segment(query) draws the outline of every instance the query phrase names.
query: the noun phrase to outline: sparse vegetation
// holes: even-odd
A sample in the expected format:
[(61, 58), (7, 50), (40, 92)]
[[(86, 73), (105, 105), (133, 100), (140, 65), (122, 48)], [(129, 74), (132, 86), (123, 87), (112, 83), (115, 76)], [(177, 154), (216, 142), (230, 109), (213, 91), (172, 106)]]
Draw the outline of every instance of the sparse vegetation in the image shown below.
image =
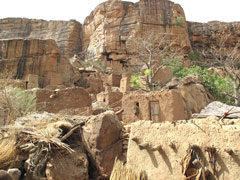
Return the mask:
[(190, 74), (198, 74), (201, 78), (204, 84), (210, 91), (214, 96), (216, 101), (217, 100), (223, 102), (227, 104), (234, 104), (233, 91), (234, 93), (233, 84), (230, 78), (229, 77), (223, 78), (215, 74), (211, 74), (207, 68), (203, 68), (199, 66), (195, 65), (189, 68), (178, 66), (171, 66), (173, 70), (175, 78), (176, 77), (181, 78), (185, 77)]
[(13, 121), (18, 117), (25, 116), (28, 112), (32, 112), (36, 110), (36, 96), (32, 91), (31, 93), (23, 89), (11, 86), (12, 85), (8, 82), (10, 81), (9, 77), (10, 76), (5, 74), (7, 73), (1, 75), (1, 77), (6, 79), (2, 79), (4, 83), (1, 84), (0, 93), (0, 100), (1, 98), (0, 105), (0, 109), (8, 113), (8, 118), (5, 124), (9, 124)]
[(183, 17), (176, 17), (175, 22), (176, 25), (181, 26), (182, 26), (185, 20), (185, 18)]
[[(165, 66), (170, 64), (172, 60), (177, 60), (173, 58), (171, 58), (176, 56), (179, 51), (180, 50), (173, 46), (175, 46), (175, 41), (173, 40), (168, 40), (167, 38), (167, 34), (155, 34), (151, 32), (152, 33), (146, 33), (141, 37), (133, 40), (133, 42), (135, 49), (136, 57), (135, 57), (138, 61), (135, 66), (140, 68), (136, 71), (137, 75), (134, 75), (131, 80), (131, 87), (139, 87), (142, 83), (144, 81), (146, 85), (145, 84), (145, 88), (140, 88), (147, 91), (152, 91), (155, 87), (159, 85), (160, 84), (153, 81), (153, 80), (159, 70)], [(139, 72), (141, 72), (143, 71), (142, 75), (144, 76), (144, 80), (140, 80), (141, 76), (140, 76)], [(143, 69), (142, 67), (144, 67), (144, 71)]]

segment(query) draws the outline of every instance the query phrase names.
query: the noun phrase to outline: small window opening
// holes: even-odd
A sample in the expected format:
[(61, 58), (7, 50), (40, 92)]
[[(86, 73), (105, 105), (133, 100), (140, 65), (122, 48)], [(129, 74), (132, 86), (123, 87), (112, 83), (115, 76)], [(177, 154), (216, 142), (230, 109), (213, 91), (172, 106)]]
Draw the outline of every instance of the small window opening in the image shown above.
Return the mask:
[(139, 114), (139, 102), (136, 102), (135, 105), (134, 109), (134, 113), (135, 115)]

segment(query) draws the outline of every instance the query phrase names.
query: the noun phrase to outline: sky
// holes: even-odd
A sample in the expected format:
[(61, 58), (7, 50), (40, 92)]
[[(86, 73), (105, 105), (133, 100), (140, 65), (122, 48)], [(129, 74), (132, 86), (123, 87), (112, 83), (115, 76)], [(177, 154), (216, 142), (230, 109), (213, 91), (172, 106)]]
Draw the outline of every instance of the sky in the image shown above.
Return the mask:
[[(40, 19), (51, 20), (67, 20), (74, 19), (82, 23), (84, 22), (85, 17), (87, 17), (96, 6), (107, 0), (37, 0), (2, 0), (1, 2), (0, 19), (10, 17), (20, 17)], [(180, 4), (183, 8), (185, 12), (186, 18), (189, 21), (206, 22), (216, 20), (228, 22), (235, 21), (240, 21), (240, 13), (239, 9), (240, 5), (240, 0), (171, 0), (174, 2)], [(132, 2), (136, 2), (139, 0), (128, 0)]]

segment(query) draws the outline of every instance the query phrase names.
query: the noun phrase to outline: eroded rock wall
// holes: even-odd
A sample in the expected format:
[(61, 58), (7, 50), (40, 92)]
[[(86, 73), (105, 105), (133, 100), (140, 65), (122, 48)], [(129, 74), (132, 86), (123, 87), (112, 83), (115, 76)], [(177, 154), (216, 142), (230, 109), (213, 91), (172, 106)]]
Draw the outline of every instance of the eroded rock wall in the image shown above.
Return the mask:
[[(88, 51), (90, 55), (90, 58), (110, 61), (125, 60), (132, 57), (131, 56), (134, 50), (131, 40), (141, 36), (147, 32), (154, 32), (154, 34), (159, 35), (167, 34), (167, 38), (176, 41), (176, 43), (186, 51), (192, 48), (191, 47), (188, 37), (188, 31), (186, 22), (184, 12), (181, 6), (170, 1), (164, 0), (155, 1), (153, 0), (141, 0), (137, 3), (134, 3), (122, 1), (108, 1), (97, 6), (95, 10), (85, 20), (83, 29), (84, 33), (83, 40), (83, 49)], [(181, 17), (183, 21), (180, 25), (176, 23), (176, 19)]]
[[(194, 52), (199, 54), (203, 54), (204, 53), (206, 57), (210, 52), (209, 51), (210, 46), (211, 47), (217, 47), (217, 49), (220, 45), (219, 42), (224, 41), (224, 46), (227, 48), (233, 48), (240, 39), (240, 22), (232, 22), (228, 23), (216, 21), (211, 21), (213, 22), (204, 23), (192, 22), (188, 22), (188, 28), (190, 41)], [(227, 38), (226, 42), (223, 40)]]
[(82, 32), (82, 28), (81, 24), (75, 21), (49, 21), (30, 19), (12, 18), (0, 19), (0, 70), (3, 71), (7, 69), (7, 71), (11, 72), (13, 77), (19, 79), (26, 79), (28, 74), (33, 74), (38, 76), (39, 87), (51, 86), (51, 88), (55, 88), (59, 85), (63, 85), (68, 86), (72, 85), (75, 80), (78, 79), (79, 74), (72, 66), (69, 62), (69, 58), (81, 51)]
[(0, 68), (2, 72), (6, 71), (10, 72), (12, 77), (18, 79), (27, 79), (28, 74), (34, 74), (38, 76), (39, 82), (39, 87), (44, 87), (48, 85), (56, 86), (59, 85), (69, 85), (70, 83), (71, 76), (73, 72), (72, 68), (67, 61), (61, 58), (60, 50), (54, 40), (50, 40), (28, 39), (27, 40), (21, 39), (13, 39), (11, 40), (0, 40)]
[(21, 38), (26, 39), (41, 39), (46, 40), (50, 39), (54, 40), (61, 51), (61, 53), (69, 59), (73, 54), (77, 53), (81, 50), (82, 32), (82, 25), (78, 22), (74, 20), (66, 21), (49, 21), (32, 19), (20, 18), (8, 18), (0, 20), (0, 39), (17, 39)]

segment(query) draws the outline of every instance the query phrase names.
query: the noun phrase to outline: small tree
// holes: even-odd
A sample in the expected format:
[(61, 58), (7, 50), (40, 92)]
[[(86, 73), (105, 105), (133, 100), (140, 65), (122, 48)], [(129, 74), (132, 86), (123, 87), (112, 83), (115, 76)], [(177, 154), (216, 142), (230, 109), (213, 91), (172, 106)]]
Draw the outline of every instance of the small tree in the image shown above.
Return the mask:
[[(176, 46), (175, 40), (168, 40), (167, 37), (171, 37), (166, 34), (167, 33), (161, 34), (155, 34), (152, 32), (148, 32), (144, 34), (143, 35), (143, 36), (132, 40), (132, 43), (134, 47), (135, 51), (135, 59), (137, 60), (136, 65), (136, 66), (141, 67), (145, 64), (145, 69), (144, 74), (146, 78), (145, 80), (148, 88), (148, 90), (152, 91), (154, 86), (158, 85), (154, 83), (153, 80), (160, 69), (165, 66), (170, 64), (171, 63), (176, 63), (176, 59), (172, 58), (176, 56), (180, 49), (176, 49), (175, 44)], [(137, 80), (134, 76), (132, 79), (133, 83)], [(138, 71), (139, 73), (139, 68)]]
[(216, 46), (213, 46), (208, 49), (208, 52), (204, 51), (201, 53), (205, 60), (206, 61), (201, 63), (206, 63), (211, 66), (220, 67), (225, 71), (227, 75), (231, 80), (233, 84), (234, 88), (234, 93), (233, 95), (229, 94), (225, 94), (235, 99), (235, 104), (239, 106), (240, 106), (240, 96), (239, 92), (240, 88), (240, 41), (235, 42), (234, 46), (232, 47), (228, 47), (227, 45), (227, 41), (230, 40), (230, 34), (226, 34), (228, 35), (219, 35), (218, 39), (216, 43)]

